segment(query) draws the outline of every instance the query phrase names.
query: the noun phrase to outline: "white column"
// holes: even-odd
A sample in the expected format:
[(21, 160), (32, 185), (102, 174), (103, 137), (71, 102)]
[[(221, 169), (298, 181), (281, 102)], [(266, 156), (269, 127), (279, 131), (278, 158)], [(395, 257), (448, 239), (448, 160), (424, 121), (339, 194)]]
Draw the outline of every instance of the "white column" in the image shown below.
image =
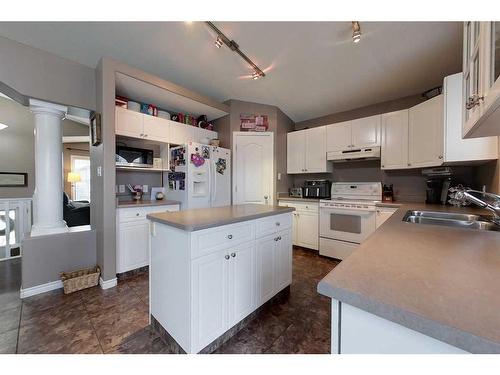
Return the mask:
[(63, 194), (62, 121), (68, 109), (63, 106), (34, 99), (30, 99), (30, 110), (34, 113), (35, 121), (35, 188), (33, 198), (33, 225), (31, 231), (31, 236), (36, 236), (67, 232), (68, 228), (63, 218)]

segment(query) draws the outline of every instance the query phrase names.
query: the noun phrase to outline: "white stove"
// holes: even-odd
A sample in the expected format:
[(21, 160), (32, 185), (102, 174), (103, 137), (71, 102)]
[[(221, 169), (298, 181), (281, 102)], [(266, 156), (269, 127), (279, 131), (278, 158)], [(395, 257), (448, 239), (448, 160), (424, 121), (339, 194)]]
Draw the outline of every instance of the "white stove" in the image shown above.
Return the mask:
[(343, 182), (341, 183), (333, 183), (331, 189), (331, 199), (327, 200), (320, 200), (320, 240), (319, 251), (321, 255), (328, 256), (339, 259), (344, 259), (375, 230), (376, 226), (375, 220), (376, 202), (381, 201), (382, 197), (382, 184), (379, 182), (366, 182), (358, 183)]

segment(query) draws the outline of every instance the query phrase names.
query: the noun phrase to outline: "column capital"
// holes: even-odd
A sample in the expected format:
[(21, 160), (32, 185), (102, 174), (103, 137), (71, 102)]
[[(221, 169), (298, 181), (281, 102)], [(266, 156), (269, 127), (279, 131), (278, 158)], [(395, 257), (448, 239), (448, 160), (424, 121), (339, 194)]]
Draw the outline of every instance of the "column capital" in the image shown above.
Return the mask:
[(36, 114), (41, 113), (57, 116), (63, 119), (69, 109), (65, 106), (53, 103), (47, 102), (37, 99), (30, 98), (29, 103), (30, 111)]

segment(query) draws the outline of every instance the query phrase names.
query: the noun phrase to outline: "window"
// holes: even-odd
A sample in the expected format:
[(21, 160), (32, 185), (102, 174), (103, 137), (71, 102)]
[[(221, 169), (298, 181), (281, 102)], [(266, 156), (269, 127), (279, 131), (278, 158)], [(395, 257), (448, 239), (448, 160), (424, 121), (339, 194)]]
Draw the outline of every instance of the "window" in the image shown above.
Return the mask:
[(90, 202), (90, 158), (87, 156), (71, 155), (71, 172), (76, 173), (81, 177), (79, 182), (72, 183), (72, 199), (77, 201), (80, 200), (85, 200)]

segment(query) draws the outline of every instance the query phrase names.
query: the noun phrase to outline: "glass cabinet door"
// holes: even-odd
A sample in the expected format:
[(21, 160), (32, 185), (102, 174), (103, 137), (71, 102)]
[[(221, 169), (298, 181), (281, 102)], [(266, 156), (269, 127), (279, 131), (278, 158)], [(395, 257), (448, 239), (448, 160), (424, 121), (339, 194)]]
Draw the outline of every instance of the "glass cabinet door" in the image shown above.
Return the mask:
[(490, 69), (490, 87), (492, 87), (498, 79), (500, 75), (500, 22), (491, 22), (491, 48), (490, 52), (491, 56)]
[(464, 74), (464, 102), (466, 106), (465, 115), (465, 119), (466, 121), (473, 117), (478, 110), (479, 105), (472, 105), (472, 102), (475, 97), (480, 96), (481, 86), (480, 80), (481, 72), (480, 36), (480, 22), (466, 22), (464, 26), (464, 37), (465, 41), (464, 50), (464, 62), (463, 66)]

